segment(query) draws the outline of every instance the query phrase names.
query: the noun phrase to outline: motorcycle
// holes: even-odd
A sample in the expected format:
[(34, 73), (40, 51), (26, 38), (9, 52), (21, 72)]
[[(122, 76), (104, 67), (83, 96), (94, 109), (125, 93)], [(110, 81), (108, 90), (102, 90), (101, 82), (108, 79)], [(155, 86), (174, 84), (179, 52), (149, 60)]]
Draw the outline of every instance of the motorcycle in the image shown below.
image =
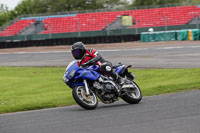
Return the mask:
[(128, 72), (128, 68), (132, 65), (126, 66), (122, 64), (121, 63), (115, 66), (113, 66), (113, 70), (117, 73), (125, 80), (125, 85), (121, 86), (114, 82), (112, 78), (111, 77), (100, 72), (99, 67), (98, 65), (94, 65), (85, 67), (86, 68), (80, 67), (78, 66), (78, 62), (76, 61), (72, 61), (67, 67), (63, 77), (63, 81), (71, 88), (72, 88), (72, 95), (77, 104), (84, 108), (85, 109), (90, 110), (95, 109), (98, 105), (98, 101), (97, 96), (104, 104), (109, 104), (119, 100), (119, 97), (129, 104), (135, 104), (139, 103), (142, 99), (142, 93), (140, 87), (134, 82), (135, 76), (130, 72)]

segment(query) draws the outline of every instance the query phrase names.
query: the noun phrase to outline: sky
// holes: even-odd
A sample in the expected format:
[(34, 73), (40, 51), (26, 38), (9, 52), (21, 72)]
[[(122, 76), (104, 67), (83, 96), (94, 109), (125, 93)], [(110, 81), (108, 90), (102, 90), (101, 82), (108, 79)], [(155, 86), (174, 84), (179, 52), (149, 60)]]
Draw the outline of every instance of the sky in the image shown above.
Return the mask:
[(0, 0), (0, 4), (8, 5), (7, 6), (9, 10), (11, 10), (15, 8), (20, 1), (23, 1), (21, 0)]

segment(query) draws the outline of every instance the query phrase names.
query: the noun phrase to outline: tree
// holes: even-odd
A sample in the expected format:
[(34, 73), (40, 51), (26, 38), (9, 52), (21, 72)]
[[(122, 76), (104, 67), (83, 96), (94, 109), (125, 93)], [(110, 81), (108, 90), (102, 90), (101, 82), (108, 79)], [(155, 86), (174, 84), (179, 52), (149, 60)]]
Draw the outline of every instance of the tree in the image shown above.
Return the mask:
[(177, 3), (181, 3), (183, 1), (181, 0), (135, 0), (134, 2), (133, 0), (132, 6), (139, 6), (154, 5), (169, 4)]
[(48, 6), (48, 12), (51, 13), (55, 12), (70, 11), (88, 10), (99, 9), (113, 8), (120, 5), (124, 6), (128, 5), (128, 2), (125, 0), (121, 1), (123, 0), (57, 0), (56, 2), (53, 0), (47, 0)]
[(24, 14), (32, 14), (43, 13), (47, 12), (47, 7), (48, 9), (47, 4), (44, 0), (23, 0), (22, 2), (18, 4), (16, 8), (15, 7), (14, 11), (18, 16)]
[(8, 7), (6, 5), (0, 4), (0, 26), (7, 22), (8, 20)]
[(7, 12), (8, 11), (8, 7), (6, 5), (2, 4), (0, 4), (0, 13)]
[(196, 4), (200, 4), (200, 0), (188, 0), (188, 3)]

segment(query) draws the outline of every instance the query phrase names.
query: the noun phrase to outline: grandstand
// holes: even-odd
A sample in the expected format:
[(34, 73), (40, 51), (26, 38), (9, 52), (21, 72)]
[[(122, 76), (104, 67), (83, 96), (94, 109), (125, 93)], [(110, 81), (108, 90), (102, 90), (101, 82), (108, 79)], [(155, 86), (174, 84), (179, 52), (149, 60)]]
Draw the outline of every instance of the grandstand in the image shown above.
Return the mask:
[[(50, 34), (63, 33), (78, 32), (93, 31), (97, 31), (104, 30), (110, 26), (114, 25), (115, 29), (123, 28), (127, 28), (132, 29), (132, 28), (153, 27), (167, 26), (180, 25), (184, 25), (189, 23), (199, 15), (200, 11), (199, 6), (181, 6), (177, 7), (156, 8), (150, 9), (142, 9), (122, 11), (103, 12), (85, 13), (76, 14), (58, 15), (41, 16), (35, 17), (23, 17), (19, 20), (15, 22), (0, 32), (0, 36), (9, 36), (27, 34), (27, 35), (36, 33), (41, 34)], [(114, 23), (119, 20), (118, 18), (123, 16), (131, 16), (131, 21), (132, 25), (128, 26), (123, 26), (122, 23)], [(41, 24), (44, 26), (41, 28), (36, 28), (30, 32), (23, 32), (30, 29), (29, 27), (34, 23)], [(33, 25), (31, 28), (34, 29)]]
[(0, 32), (0, 36), (11, 36), (19, 34), (19, 32), (28, 27), (29, 27), (30, 24), (35, 22), (37, 20), (33, 19), (29, 19), (31, 20), (19, 20), (14, 23), (11, 25), (7, 27), (7, 28)]
[[(200, 6), (196, 5), (174, 4), (176, 5), (171, 5), (148, 6), (142, 7), (135, 7), (134, 10), (121, 10), (111, 11), (105, 10), (87, 11), (76, 13), (78, 12), (67, 12), (59, 13), (55, 15), (40, 14), (21, 16), (13, 20), (6, 26), (4, 26), (3, 30), (0, 30), (0, 48), (26, 47), (33, 46), (41, 46), (64, 45), (70, 45), (77, 41), (81, 41), (87, 44), (104, 43), (127, 42), (140, 40), (144, 42), (166, 40), (164, 41), (175, 40), (180, 40), (184, 37), (178, 37), (179, 33), (175, 31), (181, 30), (196, 29), (199, 31), (200, 23)], [(149, 28), (157, 35), (160, 30), (159, 36), (150, 35)], [(199, 38), (195, 30), (194, 30), (195, 38)], [(187, 36), (185, 32), (183, 35)]]

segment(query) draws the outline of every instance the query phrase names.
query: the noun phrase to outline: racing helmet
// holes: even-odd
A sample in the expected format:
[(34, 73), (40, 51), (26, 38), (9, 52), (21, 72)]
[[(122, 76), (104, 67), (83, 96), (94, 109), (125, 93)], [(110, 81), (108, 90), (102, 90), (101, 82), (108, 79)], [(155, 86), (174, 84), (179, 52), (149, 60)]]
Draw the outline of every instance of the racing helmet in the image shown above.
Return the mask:
[(85, 54), (86, 50), (85, 45), (81, 42), (77, 42), (72, 45), (72, 50), (71, 50), (73, 57), (77, 60), (79, 60), (83, 58)]

